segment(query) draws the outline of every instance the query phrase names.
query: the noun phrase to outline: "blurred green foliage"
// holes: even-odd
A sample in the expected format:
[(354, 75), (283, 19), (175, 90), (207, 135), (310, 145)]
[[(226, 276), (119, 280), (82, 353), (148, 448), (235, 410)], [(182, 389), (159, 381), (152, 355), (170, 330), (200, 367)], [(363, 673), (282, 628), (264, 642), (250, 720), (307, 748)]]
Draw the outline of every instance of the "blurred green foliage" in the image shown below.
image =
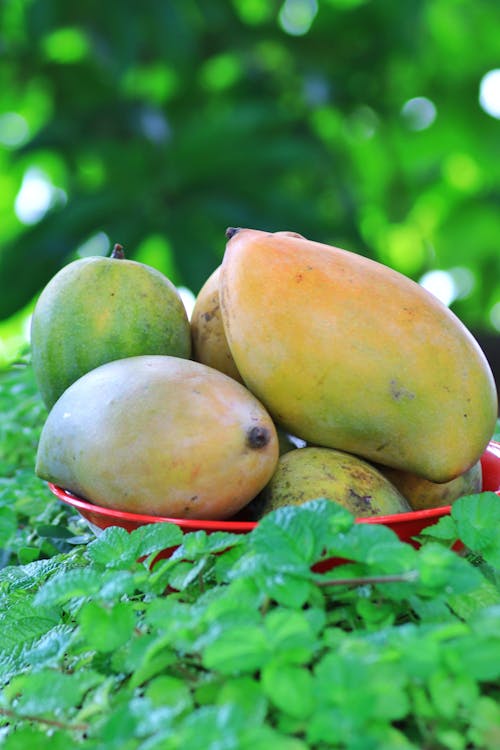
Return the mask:
[(0, 316), (0, 338), (17, 334), (33, 299), (58, 268), (83, 253), (105, 254), (115, 241), (123, 244), (129, 256), (150, 263), (195, 293), (223, 256), (225, 226), (248, 226), (273, 231), (287, 229), (376, 258), (418, 280), (430, 270), (446, 270), (452, 308), (471, 329), (500, 329), (500, 254), (498, 245), (500, 184), (500, 120), (480, 105), (480, 87), (486, 73), (499, 65), (500, 4), (493, 0), (185, 0), (66, 3), (62, 0), (3, 0), (0, 7)]

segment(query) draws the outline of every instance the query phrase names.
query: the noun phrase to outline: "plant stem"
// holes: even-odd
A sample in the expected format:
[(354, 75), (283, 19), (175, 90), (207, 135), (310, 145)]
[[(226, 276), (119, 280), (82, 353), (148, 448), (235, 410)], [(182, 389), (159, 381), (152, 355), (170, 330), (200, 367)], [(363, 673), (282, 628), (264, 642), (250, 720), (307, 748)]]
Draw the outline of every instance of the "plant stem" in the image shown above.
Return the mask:
[(86, 731), (90, 728), (88, 724), (71, 724), (39, 716), (26, 714), (19, 714), (12, 710), (0, 708), (0, 715), (20, 721), (25, 721), (38, 723), (62, 729), (74, 731)]
[(340, 586), (344, 585), (351, 586), (357, 586), (384, 583), (415, 582), (419, 577), (418, 571), (414, 570), (403, 573), (391, 575), (357, 577), (321, 580), (317, 581), (317, 585), (321, 587), (334, 586)]

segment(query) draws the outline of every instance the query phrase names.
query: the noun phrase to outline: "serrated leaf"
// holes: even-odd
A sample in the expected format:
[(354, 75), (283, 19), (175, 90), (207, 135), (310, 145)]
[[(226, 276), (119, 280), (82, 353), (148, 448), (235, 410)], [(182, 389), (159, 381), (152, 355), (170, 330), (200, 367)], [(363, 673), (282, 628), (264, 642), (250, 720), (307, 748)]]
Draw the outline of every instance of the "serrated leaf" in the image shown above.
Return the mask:
[(116, 526), (112, 526), (103, 530), (99, 536), (87, 546), (86, 554), (91, 561), (97, 565), (105, 568), (110, 567), (127, 567), (137, 560), (138, 554), (137, 543), (138, 537), (134, 538), (131, 534), (121, 527)]
[(397, 537), (394, 531), (385, 526), (377, 524), (359, 523), (350, 527), (346, 533), (340, 534), (336, 537), (331, 539), (328, 549), (330, 555), (340, 557), (359, 562), (366, 562), (371, 561), (380, 563), (380, 555), (377, 555), (377, 548), (387, 550), (382, 557), (396, 559), (399, 551), (403, 553), (408, 545), (402, 546), (403, 544)]
[(131, 532), (129, 541), (131, 545), (135, 545), (136, 554), (141, 557), (162, 551), (176, 546), (182, 543), (183, 534), (180, 528), (173, 523), (163, 522), (146, 524), (136, 529)]
[(461, 497), (452, 505), (451, 514), (457, 525), (459, 537), (466, 546), (479, 553), (493, 566), (500, 567), (500, 498), (495, 492), (485, 492)]
[(51, 606), (63, 603), (74, 598), (87, 597), (99, 591), (102, 585), (102, 577), (98, 572), (92, 569), (84, 568), (75, 568), (75, 569), (64, 571), (52, 577), (51, 579), (41, 586), (36, 595), (34, 600), (35, 606)]
[(77, 553), (56, 555), (49, 559), (38, 560), (25, 565), (7, 567), (0, 571), (0, 591), (12, 591), (17, 589), (28, 590), (37, 587), (48, 577), (53, 573), (61, 571), (78, 565), (78, 560)]
[(44, 634), (29, 646), (23, 650), (23, 655), (29, 662), (32, 667), (36, 667), (50, 663), (55, 663), (58, 659), (66, 650), (74, 634), (74, 629), (72, 626), (59, 623)]
[(462, 594), (473, 590), (481, 585), (483, 578), (479, 570), (452, 551), (436, 543), (429, 543), (422, 548), (418, 555), (418, 568), (420, 577), (417, 588), (421, 592), (435, 595), (441, 591), (447, 595), (453, 595)]
[(0, 641), (2, 648), (6, 650), (15, 648), (31, 642), (53, 627), (58, 621), (58, 616), (45, 611), (38, 614), (38, 616), (31, 607), (31, 615), (21, 616), (17, 612), (15, 616), (11, 610), (11, 617), (7, 618), (0, 629)]
[(496, 605), (500, 605), (500, 589), (485, 578), (480, 583), (474, 590), (465, 592), (467, 594), (457, 594), (448, 596), (448, 604), (459, 617), (464, 620), (469, 620), (471, 616), (484, 609)]
[(0, 652), (0, 668), (1, 680), (4, 681), (28, 668), (34, 670), (46, 666), (57, 665), (65, 652), (73, 636), (74, 630), (69, 626), (58, 624), (39, 637), (17, 649)]
[(352, 516), (344, 509), (326, 500), (320, 499), (307, 502), (300, 506), (288, 506), (280, 508), (264, 517), (251, 533), (250, 545), (257, 553), (269, 554), (275, 566), (290, 572), (304, 571), (320, 559), (324, 550), (331, 542), (332, 536), (341, 529), (345, 530), (353, 524)]
[(236, 546), (241, 545), (244, 541), (244, 535), (225, 532), (214, 532), (209, 534), (202, 530), (194, 532), (190, 532), (184, 535), (180, 546), (174, 553), (174, 559), (180, 559), (195, 560), (199, 557), (222, 552)]

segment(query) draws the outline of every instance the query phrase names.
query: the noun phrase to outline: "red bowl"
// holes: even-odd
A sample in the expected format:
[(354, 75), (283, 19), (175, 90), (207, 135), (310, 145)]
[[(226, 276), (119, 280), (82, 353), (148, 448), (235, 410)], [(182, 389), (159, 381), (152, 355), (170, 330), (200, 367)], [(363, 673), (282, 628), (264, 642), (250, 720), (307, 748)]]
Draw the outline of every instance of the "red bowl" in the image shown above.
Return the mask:
[[(145, 524), (163, 522), (170, 522), (175, 524), (184, 532), (203, 530), (207, 532), (224, 531), (235, 533), (249, 533), (259, 522), (230, 520), (225, 521), (193, 520), (180, 519), (148, 515), (110, 509), (93, 504), (50, 482), (49, 487), (55, 496), (78, 511), (97, 531), (112, 526), (119, 526), (130, 532)], [(401, 540), (417, 546), (413, 538), (419, 534), (424, 528), (437, 522), (442, 517), (450, 514), (451, 505), (405, 513), (356, 519), (357, 523), (381, 524), (393, 529)], [(500, 496), (500, 442), (491, 441), (481, 459), (483, 478), (483, 491), (493, 491)]]

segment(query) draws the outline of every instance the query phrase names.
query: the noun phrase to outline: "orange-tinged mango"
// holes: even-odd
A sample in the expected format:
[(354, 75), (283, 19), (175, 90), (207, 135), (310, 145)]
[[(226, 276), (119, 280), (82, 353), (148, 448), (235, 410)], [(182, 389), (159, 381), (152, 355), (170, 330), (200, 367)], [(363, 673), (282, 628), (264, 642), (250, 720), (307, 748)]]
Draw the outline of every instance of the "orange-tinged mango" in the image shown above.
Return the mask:
[(439, 482), (447, 482), (468, 470), (480, 457), (494, 431), (497, 413), (497, 397), (493, 376), (485, 356), (469, 331), (449, 309), (414, 281), (379, 263), (346, 250), (311, 241), (289, 232), (272, 233), (249, 229), (231, 229), (221, 269), (220, 296), (224, 326), (231, 352), (245, 384), (264, 403), (279, 426), (310, 443), (335, 448)]

